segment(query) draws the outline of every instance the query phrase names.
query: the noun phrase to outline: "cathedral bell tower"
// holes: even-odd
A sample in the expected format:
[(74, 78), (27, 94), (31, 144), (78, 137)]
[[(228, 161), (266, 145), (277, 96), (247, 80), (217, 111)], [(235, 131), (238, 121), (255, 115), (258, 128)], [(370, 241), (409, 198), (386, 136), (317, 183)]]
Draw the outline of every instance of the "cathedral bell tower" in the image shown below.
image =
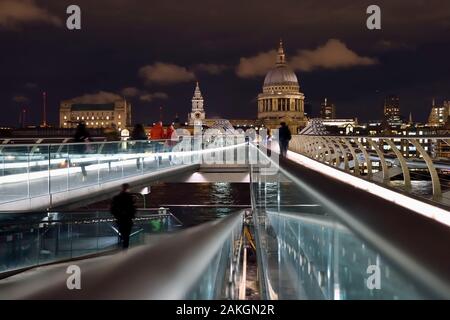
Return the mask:
[(188, 119), (189, 125), (194, 125), (199, 124), (201, 125), (206, 117), (206, 116), (204, 108), (204, 100), (201, 93), (199, 86), (199, 84), (197, 81), (196, 86), (192, 100), (192, 109), (188, 116)]

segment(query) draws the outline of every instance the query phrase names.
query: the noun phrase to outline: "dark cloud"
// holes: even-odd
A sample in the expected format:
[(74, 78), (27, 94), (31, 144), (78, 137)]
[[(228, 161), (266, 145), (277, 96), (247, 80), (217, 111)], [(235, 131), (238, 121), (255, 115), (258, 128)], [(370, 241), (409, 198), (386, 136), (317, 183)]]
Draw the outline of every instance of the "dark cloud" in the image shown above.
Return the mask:
[(139, 95), (140, 91), (138, 88), (134, 87), (126, 87), (121, 90), (121, 94), (126, 97), (137, 97), (135, 96)]
[(240, 58), (240, 62), (236, 69), (236, 74), (240, 77), (244, 78), (248, 78), (265, 75), (268, 70), (272, 69), (276, 60), (277, 52), (276, 50), (270, 50), (272, 51), (264, 52), (260, 53), (252, 57), (244, 57)]
[(295, 70), (306, 71), (312, 71), (319, 68), (326, 69), (331, 69), (348, 68), (358, 66), (365, 66), (377, 64), (377, 60), (373, 58), (361, 56), (347, 47), (348, 46), (341, 41), (336, 39), (330, 39), (327, 43), (313, 50), (300, 50), (297, 55), (292, 58), (291, 65)]
[[(208, 115), (241, 118), (254, 118), (256, 114), (255, 98), (261, 90), (263, 75), (273, 64), (279, 37), (283, 38), (288, 59), (297, 74), (308, 103), (317, 108), (325, 96), (334, 101), (340, 115), (357, 116), (361, 119), (379, 118), (384, 94), (396, 93), (400, 95), (402, 112), (413, 111), (415, 119), (425, 119), (429, 111), (429, 101), (432, 96), (449, 96), (450, 52), (450, 1), (438, 0), (380, 0), (375, 3), (381, 7), (382, 31), (369, 31), (366, 27), (366, 9), (373, 1), (336, 0), (280, 0), (276, 3), (263, 0), (230, 1), (214, 0), (181, 1), (177, 0), (76, 0), (82, 11), (82, 30), (73, 32), (63, 27), (56, 27), (58, 18), (64, 23), (67, 6), (74, 3), (70, 0), (0, 0), (0, 25), (0, 39), (2, 46), (0, 65), (0, 100), (3, 110), (2, 123), (16, 124), (20, 106), (11, 99), (15, 93), (22, 93), (26, 82), (39, 83), (39, 90), (47, 90), (49, 115), (53, 123), (57, 123), (57, 112), (61, 100), (84, 93), (98, 92), (107, 88), (110, 94), (133, 99), (133, 116), (141, 122), (152, 122), (160, 117), (150, 106), (164, 105), (163, 117), (173, 120), (175, 112), (185, 116), (190, 110), (194, 80), (200, 81)], [(37, 90), (28, 90), (29, 120), (37, 123), (41, 116), (42, 97)], [(144, 102), (139, 98), (159, 92), (165, 93), (170, 97), (161, 101), (152, 96)], [(367, 67), (352, 67), (372, 63), (374, 58), (380, 63)], [(340, 42), (328, 43), (329, 39), (339, 39)], [(332, 47), (340, 54), (329, 53)]]
[(15, 28), (23, 24), (36, 23), (43, 23), (58, 26), (62, 26), (62, 20), (58, 17), (52, 14), (47, 10), (41, 7), (33, 0), (0, 0), (0, 26), (7, 28)]
[(21, 95), (16, 95), (18, 96), (14, 96), (12, 100), (17, 103), (27, 103), (31, 100), (30, 99), (26, 97)]
[(160, 92), (157, 92), (153, 93), (143, 93), (140, 97), (140, 99), (141, 101), (150, 102), (156, 99), (164, 100), (169, 98), (169, 97), (166, 93)]
[(164, 85), (190, 81), (195, 80), (196, 76), (193, 72), (184, 67), (173, 64), (167, 63), (157, 62), (154, 64), (145, 66), (139, 69), (139, 76), (144, 80), (146, 84), (150, 84), (155, 83)]
[(226, 65), (222, 64), (208, 64), (202, 63), (194, 66), (193, 69), (199, 72), (204, 72), (208, 73), (212, 75), (218, 75), (229, 69), (230, 67)]
[(90, 104), (88, 103), (96, 104), (109, 103), (117, 101), (122, 99), (123, 98), (119, 95), (111, 92), (102, 91), (98, 91), (100, 92), (89, 94), (85, 94), (81, 96), (70, 99), (72, 102), (77, 103)]
[[(335, 39), (330, 39), (323, 45), (311, 50), (299, 50), (297, 54), (292, 57), (288, 58), (290, 62), (290, 66), (295, 70), (307, 72), (317, 69), (334, 69), (373, 65), (377, 63), (377, 59), (361, 56), (351, 50), (342, 41)], [(274, 49), (271, 51), (260, 53), (255, 56), (246, 58), (241, 58), (236, 70), (238, 76), (244, 78), (248, 78), (265, 75), (267, 71), (273, 68), (277, 53)]]
[(33, 90), (38, 88), (38, 84), (30, 82), (28, 82), (23, 86), (28, 89)]

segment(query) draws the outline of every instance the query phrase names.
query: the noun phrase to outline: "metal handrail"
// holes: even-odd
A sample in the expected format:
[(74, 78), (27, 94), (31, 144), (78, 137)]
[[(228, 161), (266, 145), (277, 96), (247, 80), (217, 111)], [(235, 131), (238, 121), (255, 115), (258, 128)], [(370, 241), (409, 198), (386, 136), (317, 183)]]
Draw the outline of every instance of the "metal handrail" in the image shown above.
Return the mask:
[[(443, 166), (447, 163), (440, 158), (436, 160), (432, 158), (433, 154), (430, 150), (435, 143), (442, 141), (447, 142), (450, 137), (403, 136), (367, 136), (297, 135), (292, 138), (291, 150), (332, 166), (337, 168), (342, 169), (342, 164), (341, 157), (343, 157), (345, 166), (344, 171), (359, 177), (363, 177), (383, 184), (389, 186), (392, 173), (387, 163), (393, 160), (399, 162), (394, 166), (402, 169), (405, 193), (412, 194), (410, 171), (412, 169), (418, 169), (413, 167), (419, 161), (424, 166), (423, 169), (427, 169), (431, 177), (432, 187), (432, 199), (426, 199), (444, 205), (448, 205), (449, 198), (446, 201), (442, 187), (445, 180), (438, 175), (437, 169), (448, 169)], [(381, 166), (382, 180), (372, 172), (372, 161), (375, 152)], [(408, 155), (404, 155), (404, 151), (398, 149), (395, 143), (397, 139), (405, 146), (407, 146)], [(353, 167), (349, 166), (348, 154), (352, 156)], [(410, 157), (410, 146), (414, 147), (414, 152), (413, 157)], [(423, 146), (420, 140), (431, 140), (426, 142), (428, 148)], [(368, 169), (366, 175), (361, 172), (360, 167)], [(364, 159), (357, 159), (360, 152)], [(367, 140), (367, 143), (358, 141), (362, 139)], [(390, 147), (387, 151), (383, 146)]]
[(44, 147), (48, 147), (64, 145), (69, 145), (67, 146), (74, 145), (92, 145), (115, 144), (129, 143), (140, 142), (145, 142), (149, 143), (154, 142), (160, 142), (173, 141), (175, 140), (167, 139), (161, 139), (153, 140), (149, 139), (147, 140), (128, 140), (120, 141), (122, 140), (114, 141), (100, 141), (82, 142), (78, 142), (56, 143), (34, 144), (8, 144), (2, 145), (3, 148), (16, 147), (37, 147), (35, 146)]
[[(34, 198), (29, 187), (31, 180), (40, 179), (44, 182), (42, 187), (48, 190), (39, 194), (46, 196), (79, 188), (83, 188), (89, 185), (96, 185), (100, 189), (103, 182), (108, 182), (131, 178), (137, 180), (139, 176), (150, 175), (154, 173), (149, 170), (144, 170), (144, 165), (140, 166), (140, 162), (154, 161), (157, 171), (161, 169), (160, 173), (167, 168), (176, 168), (181, 170), (188, 165), (197, 165), (202, 155), (214, 153), (241, 147), (246, 144), (235, 141), (218, 146), (214, 145), (209, 147), (203, 146), (199, 149), (191, 147), (196, 145), (196, 140), (180, 140), (179, 144), (184, 148), (173, 147), (156, 149), (150, 147), (147, 153), (136, 149), (133, 153), (121, 152), (116, 152), (112, 154), (96, 152), (85, 154), (80, 152), (70, 155), (68, 159), (64, 153), (53, 153), (50, 149), (38, 155), (44, 159), (30, 160), (30, 153), (26, 152), (21, 153), (17, 152), (13, 156), (23, 156), (24, 161), (14, 162), (7, 158), (0, 167), (3, 171), (0, 180), (6, 183), (11, 183), (7, 186), (14, 189), (16, 182), (23, 182), (27, 184), (27, 188), (13, 197), (6, 197), (0, 200), (0, 204), (5, 205), (16, 201)], [(71, 177), (81, 172), (85, 179), (87, 169), (96, 172), (97, 177), (93, 179), (71, 184)], [(118, 169), (119, 174), (109, 178), (104, 178), (100, 171), (109, 167), (110, 171), (113, 166)], [(62, 177), (63, 182), (60, 189), (52, 191), (52, 180), (56, 177)], [(131, 162), (135, 160), (138, 171), (130, 170), (125, 172), (123, 167), (128, 166), (129, 170), (135, 165)], [(170, 158), (161, 168), (162, 157)], [(120, 144), (127, 142), (103, 142), (99, 144), (109, 143)], [(50, 196), (48, 206), (54, 205)], [(59, 154), (63, 157), (54, 158), (53, 154)], [(175, 157), (176, 161), (172, 161), (171, 157)], [(15, 167), (21, 168), (18, 172)], [(120, 168), (123, 174), (120, 175)]]
[(170, 237), (156, 246), (149, 246), (145, 245), (98, 261), (94, 264), (82, 261), (77, 264), (82, 269), (82, 290), (68, 290), (66, 286), (67, 276), (65, 272), (67, 266), (63, 265), (47, 270), (48, 274), (37, 275), (37, 279), (30, 280), (25, 276), (14, 283), (14, 292), (8, 291), (7, 299), (137, 299), (182, 299), (192, 290), (197, 282), (202, 276), (205, 270), (235, 230), (239, 230), (243, 220), (243, 212), (239, 211), (224, 218), (181, 231), (176, 236)]
[[(45, 211), (29, 212), (24, 213), (16, 212), (7, 212), (8, 214), (17, 215), (26, 215), (27, 217), (31, 216), (35, 214), (46, 214), (47, 216), (56, 214), (75, 215), (96, 214), (94, 215), (103, 214), (107, 214), (112, 216), (110, 212), (109, 208), (101, 209), (80, 209), (75, 211), (71, 210)], [(168, 215), (173, 215), (168, 209), (166, 214), (160, 214), (159, 210), (165, 206), (163, 206), (156, 208), (136, 208), (136, 211), (139, 215), (136, 216), (136, 218), (170, 216)], [(52, 219), (48, 220), (24, 221), (26, 223), (31, 223), (36, 222), (36, 223), (59, 222), (63, 222), (71, 220), (69, 219)], [(98, 219), (109, 219), (106, 217), (92, 217), (91, 220)], [(84, 217), (80, 219), (71, 219), (77, 221), (85, 220), (90, 218)], [(0, 226), (9, 222), (0, 221)], [(148, 212), (150, 214), (144, 214)]]
[(146, 143), (159, 142), (159, 143), (168, 141), (175, 142), (180, 142), (185, 139), (189, 138), (193, 141), (198, 140), (203, 141), (206, 139), (199, 139), (194, 136), (180, 135), (175, 138), (159, 139), (135, 140), (127, 139), (129, 140), (106, 141), (100, 141), (78, 142), (54, 143), (45, 143), (23, 144), (6, 144), (2, 145), (2, 148), (15, 147), (35, 147), (37, 146), (42, 147), (46, 147), (66, 145), (92, 145), (115, 144), (129, 143), (140, 142), (148, 142)]
[[(100, 217), (84, 218), (80, 218), (48, 220), (25, 221), (21, 222), (0, 222), (0, 227), (16, 226), (33, 225), (47, 225), (55, 223), (66, 224), (80, 222), (85, 224), (103, 222), (111, 222), (116, 221), (116, 218), (112, 217)], [(135, 217), (133, 220), (137, 221), (158, 219), (168, 217), (174, 217), (180, 224), (180, 220), (176, 218), (172, 213), (166, 213), (168, 214), (163, 214), (139, 216)]]
[(389, 135), (383, 136), (377, 135), (371, 136), (367, 136), (359, 135), (361, 136), (349, 135), (324, 135), (306, 134), (302, 134), (298, 136), (315, 137), (321, 137), (342, 138), (359, 139), (363, 138), (378, 139), (416, 139), (414, 138), (421, 139), (450, 139), (450, 137), (449, 136), (445, 136), (415, 135)]
[[(271, 160), (272, 164), (277, 165), (281, 173), (312, 197), (318, 200), (326, 211), (332, 212), (335, 217), (388, 259), (418, 281), (424, 287), (429, 289), (440, 297), (448, 298), (450, 293), (450, 281), (448, 269), (442, 266), (448, 264), (448, 250), (443, 248), (447, 242), (441, 241), (437, 246), (431, 234), (445, 239), (449, 236), (447, 226), (441, 216), (447, 216), (448, 211), (425, 203), (419, 208), (414, 208), (419, 201), (411, 199), (411, 207), (407, 208), (393, 202), (392, 210), (384, 211), (378, 206), (365, 206), (352, 191), (345, 197), (336, 196), (330, 189), (330, 184), (345, 186), (346, 182), (336, 179), (331, 179), (326, 175), (313, 175), (308, 172), (309, 168), (296, 167), (296, 161), (282, 160), (282, 165), (276, 164)], [(391, 222), (393, 221), (409, 227), (398, 233), (385, 231), (393, 230), (393, 226), (399, 227)], [(425, 218), (421, 210), (430, 209), (434, 209), (436, 216)], [(355, 203), (354, 208), (365, 207), (363, 213), (357, 209), (353, 213), (349, 208), (354, 204), (349, 199)], [(262, 150), (257, 150), (263, 157), (267, 157)], [(429, 247), (430, 251), (418, 249)], [(378, 201), (375, 196), (373, 200), (379, 203), (384, 200)], [(393, 216), (395, 220), (390, 220), (389, 216)], [(362, 193), (367, 193), (367, 190), (362, 190)], [(389, 220), (391, 224), (384, 224)], [(352, 187), (347, 188), (353, 191)], [(417, 215), (411, 213), (421, 213)], [(438, 252), (436, 248), (441, 248)]]

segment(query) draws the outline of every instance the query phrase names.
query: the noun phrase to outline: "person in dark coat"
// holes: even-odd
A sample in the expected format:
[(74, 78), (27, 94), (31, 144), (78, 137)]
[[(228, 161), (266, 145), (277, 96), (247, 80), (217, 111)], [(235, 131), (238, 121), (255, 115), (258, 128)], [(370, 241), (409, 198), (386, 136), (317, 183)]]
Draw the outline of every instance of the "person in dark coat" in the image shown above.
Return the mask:
[(126, 250), (129, 246), (129, 241), (132, 227), (136, 212), (136, 208), (134, 203), (134, 199), (132, 195), (129, 191), (130, 187), (129, 184), (123, 184), (121, 192), (112, 199), (111, 210), (111, 214), (116, 218), (119, 232), (120, 234), (120, 239), (122, 243), (122, 247)]
[[(145, 151), (146, 144), (145, 143), (148, 139), (147, 133), (146, 132), (142, 124), (136, 124), (133, 130), (130, 138), (134, 141), (134, 151), (137, 153), (144, 153)], [(141, 160), (139, 156), (136, 160), (136, 166), (138, 170), (141, 168)]]
[(267, 128), (266, 144), (267, 156), (270, 157), (271, 157), (271, 153), (272, 141), (273, 137), (272, 136), (272, 130), (271, 132), (270, 128)]
[(284, 121), (280, 123), (281, 127), (279, 129), (279, 138), (280, 150), (280, 154), (282, 157), (286, 157), (289, 144), (289, 142), (291, 139), (291, 134), (290, 130)]
[[(76, 129), (76, 131), (73, 139), (75, 143), (77, 143), (74, 147), (74, 151), (75, 153), (80, 155), (84, 155), (87, 151), (88, 150), (87, 143), (91, 141), (91, 137), (89, 132), (86, 127), (85, 123), (79, 123)], [(80, 164), (81, 168), (83, 177), (84, 180), (87, 176), (87, 172), (85, 168), (85, 164), (83, 162)]]

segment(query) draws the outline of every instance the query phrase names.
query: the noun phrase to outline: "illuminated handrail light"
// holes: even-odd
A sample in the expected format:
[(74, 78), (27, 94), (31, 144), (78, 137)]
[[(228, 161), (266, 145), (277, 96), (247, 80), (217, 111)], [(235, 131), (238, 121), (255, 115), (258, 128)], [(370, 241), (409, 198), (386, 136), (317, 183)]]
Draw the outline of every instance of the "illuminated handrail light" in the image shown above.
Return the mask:
[(294, 152), (288, 150), (288, 158), (312, 170), (322, 173), (332, 178), (353, 186), (408, 209), (446, 225), (450, 227), (450, 211), (443, 209), (421, 201), (407, 196), (392, 190), (383, 187), (371, 182), (367, 181), (331, 167)]

